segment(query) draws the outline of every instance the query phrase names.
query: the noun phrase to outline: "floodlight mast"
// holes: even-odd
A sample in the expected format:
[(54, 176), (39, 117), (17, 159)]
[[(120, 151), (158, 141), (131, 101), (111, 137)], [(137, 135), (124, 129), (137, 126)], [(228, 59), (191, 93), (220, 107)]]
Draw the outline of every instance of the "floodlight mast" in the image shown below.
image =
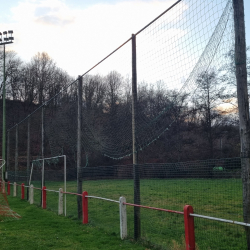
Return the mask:
[[(14, 37), (12, 36), (13, 32), (12, 30), (7, 31), (9, 32), (5, 31), (2, 34), (0, 31), (0, 45), (3, 45), (3, 89), (2, 93), (3, 109), (3, 118), (2, 141), (2, 159), (6, 162), (6, 100), (5, 96), (6, 98), (5, 74), (5, 45), (13, 43)], [(6, 164), (2, 167), (2, 180), (7, 180)]]

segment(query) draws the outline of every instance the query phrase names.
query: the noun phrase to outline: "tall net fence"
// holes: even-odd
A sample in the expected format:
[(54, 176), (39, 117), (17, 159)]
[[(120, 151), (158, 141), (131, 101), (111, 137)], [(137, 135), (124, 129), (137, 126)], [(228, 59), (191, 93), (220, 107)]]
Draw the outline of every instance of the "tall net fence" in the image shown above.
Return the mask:
[[(130, 163), (133, 152), (132, 145), (132, 74), (137, 74), (137, 94), (135, 122), (136, 130), (136, 150), (140, 157), (144, 157), (143, 162), (149, 162), (153, 161), (162, 162), (176, 160), (190, 160), (187, 151), (191, 148), (193, 152), (192, 158), (199, 158), (197, 150), (201, 142), (205, 146), (202, 153), (203, 158), (214, 158), (219, 156), (219, 144), (223, 138), (223, 130), (232, 114), (220, 112), (219, 105), (228, 100), (228, 93), (232, 88), (225, 88), (224, 76), (229, 69), (225, 67), (232, 62), (233, 35), (232, 1), (205, 1), (180, 1), (154, 22), (135, 34), (136, 40), (136, 52), (137, 68), (136, 72), (132, 72), (132, 61), (131, 40), (130, 38), (120, 47), (82, 76), (81, 132), (82, 158), (82, 166), (110, 165), (113, 160)], [(28, 156), (32, 160), (36, 158), (49, 157), (65, 154), (68, 158), (68, 166), (72, 167), (76, 166), (78, 115), (78, 79), (50, 99), (44, 101), (44, 104), (21, 122), (9, 130), (9, 168), (11, 176), (15, 171), (25, 171)], [(196, 119), (205, 132), (203, 138), (190, 138), (190, 128)], [(152, 144), (158, 144), (153, 146), (157, 151), (145, 157), (145, 153)], [(20, 163), (15, 168), (15, 157)], [(218, 123), (222, 125), (220, 129), (215, 128)], [(30, 151), (30, 156), (27, 155), (28, 146)], [(203, 116), (204, 120), (199, 120), (199, 116)], [(29, 146), (27, 142), (28, 137), (30, 141)], [(194, 113), (199, 109), (200, 113)]]
[[(239, 155), (238, 118), (233, 111), (222, 105), (234, 100), (235, 85), (234, 66), (234, 29), (232, 0), (205, 1), (201, 0), (184, 0), (177, 2), (162, 14), (76, 80), (62, 89), (53, 97), (45, 93), (44, 103), (40, 106), (23, 120), (8, 130), (7, 155), (8, 180), (28, 183), (32, 164), (35, 160), (66, 155), (67, 159), (66, 177), (67, 181), (67, 192), (78, 192), (77, 179), (83, 179), (83, 190), (87, 190), (90, 194), (116, 199), (124, 195), (129, 203), (134, 201), (134, 173), (131, 156), (137, 154), (140, 179), (140, 200), (141, 204), (179, 210), (183, 211), (183, 206), (188, 203), (192, 205), (197, 213), (242, 221), (242, 192), (240, 177), (240, 162), (238, 158), (228, 159)], [(183, 218), (176, 215), (141, 210), (141, 227), (143, 237), (155, 243), (167, 238), (163, 245), (173, 244), (180, 241), (183, 234)], [(97, 226), (104, 225), (107, 229), (117, 234), (119, 227), (117, 223), (118, 207), (111, 203), (107, 205), (104, 201), (90, 200), (90, 221)], [(208, 238), (203, 229), (209, 225), (197, 218), (198, 228), (198, 244), (203, 250), (207, 247), (214, 249), (225, 231), (235, 239), (233, 244), (245, 247), (243, 229), (211, 224), (211, 240), (203, 246), (202, 239)], [(56, 189), (62, 187), (62, 169), (59, 165), (44, 168), (47, 184)], [(77, 217), (77, 198), (67, 194), (67, 216)], [(34, 163), (34, 181), (41, 187), (41, 166)], [(128, 207), (129, 236), (133, 235), (133, 207)], [(51, 209), (56, 211), (56, 206), (53, 202), (57, 194), (50, 194)], [(216, 160), (194, 162), (193, 159), (208, 159), (221, 158)], [(131, 51), (132, 39), (136, 44), (135, 51)], [(137, 83), (135, 94), (131, 85)], [(133, 132), (136, 138), (133, 142)], [(41, 196), (36, 202), (41, 202)]]

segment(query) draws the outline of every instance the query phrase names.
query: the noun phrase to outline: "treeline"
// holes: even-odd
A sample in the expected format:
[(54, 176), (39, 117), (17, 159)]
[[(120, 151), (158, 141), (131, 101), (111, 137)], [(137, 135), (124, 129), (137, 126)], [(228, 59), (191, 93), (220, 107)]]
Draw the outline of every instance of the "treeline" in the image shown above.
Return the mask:
[[(137, 139), (139, 156), (139, 163), (155, 162), (159, 163), (218, 158), (226, 158), (239, 156), (240, 148), (236, 96), (236, 87), (234, 73), (233, 54), (231, 50), (226, 56), (231, 58), (232, 63), (226, 64), (219, 69), (213, 69), (201, 72), (196, 76), (194, 89), (193, 93), (179, 92), (173, 88), (166, 88), (166, 84), (162, 81), (153, 84), (145, 83), (138, 83)], [(65, 153), (74, 161), (76, 160), (77, 97), (77, 83), (70, 85), (75, 80), (64, 71), (56, 66), (55, 62), (45, 53), (39, 53), (33, 57), (29, 63), (22, 62), (15, 52), (7, 52), (6, 60), (7, 122), (9, 128), (17, 123), (42, 104), (47, 102), (46, 107), (46, 118), (50, 125), (46, 125), (45, 152), (47, 156)], [(84, 164), (91, 166), (124, 163), (131, 163), (131, 118), (132, 95), (131, 78), (122, 76), (118, 71), (112, 71), (104, 75), (87, 75), (83, 77), (83, 136), (82, 140)], [(19, 150), (20, 154), (26, 155), (26, 146)], [(39, 148), (33, 155), (39, 155), (41, 150)], [(61, 94), (53, 98), (60, 90)], [(118, 162), (113, 159), (123, 158)], [(35, 149), (41, 147), (36, 145)], [(248, 59), (248, 69), (250, 64)]]

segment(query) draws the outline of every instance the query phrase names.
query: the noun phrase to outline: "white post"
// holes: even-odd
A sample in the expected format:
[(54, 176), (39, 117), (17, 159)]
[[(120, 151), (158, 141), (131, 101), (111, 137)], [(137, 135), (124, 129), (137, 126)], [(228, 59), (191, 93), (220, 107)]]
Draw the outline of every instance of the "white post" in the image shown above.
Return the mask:
[(29, 190), (29, 200), (30, 204), (33, 204), (34, 202), (34, 193), (33, 184), (31, 184)]
[(16, 190), (17, 186), (15, 181), (13, 187), (13, 196), (16, 197)]
[(119, 202), (120, 202), (119, 206), (120, 214), (120, 235), (121, 239), (125, 239), (127, 236), (127, 220), (126, 205), (122, 203), (126, 203), (126, 201), (125, 197), (120, 197)]
[(63, 190), (61, 187), (59, 190), (59, 194), (58, 209), (58, 215), (62, 215), (63, 213)]

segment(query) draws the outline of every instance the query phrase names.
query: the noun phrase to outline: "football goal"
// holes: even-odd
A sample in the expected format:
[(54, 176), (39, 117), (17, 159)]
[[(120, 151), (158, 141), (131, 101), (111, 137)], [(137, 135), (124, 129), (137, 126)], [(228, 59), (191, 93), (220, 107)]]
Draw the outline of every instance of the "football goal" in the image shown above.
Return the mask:
[[(66, 192), (66, 170), (67, 172), (66, 163), (66, 155), (61, 155), (59, 156), (52, 157), (46, 158), (42, 158), (33, 160), (32, 162), (29, 180), (29, 187), (32, 183), (35, 187), (41, 187), (46, 186), (46, 188), (51, 190), (58, 191), (59, 188), (63, 188), (63, 191)], [(64, 214), (66, 217), (66, 194), (64, 194)]]

